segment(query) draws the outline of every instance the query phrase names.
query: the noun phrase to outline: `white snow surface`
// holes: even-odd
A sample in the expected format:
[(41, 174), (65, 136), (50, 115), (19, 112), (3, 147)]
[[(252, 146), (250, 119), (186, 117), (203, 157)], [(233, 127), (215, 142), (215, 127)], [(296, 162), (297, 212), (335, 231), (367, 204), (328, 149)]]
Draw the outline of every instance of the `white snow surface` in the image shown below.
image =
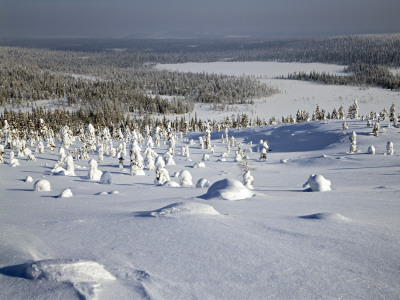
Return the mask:
[[(6, 149), (0, 169), (0, 299), (290, 299), (400, 299), (400, 155), (396, 148), (400, 143), (400, 128), (389, 127), (389, 121), (382, 121), (380, 134), (376, 137), (370, 134), (372, 130), (362, 120), (347, 120), (350, 129), (342, 131), (342, 121), (331, 121), (228, 130), (248, 156), (248, 166), (254, 179), (252, 197), (238, 201), (222, 201), (217, 198), (201, 199), (206, 190), (193, 187), (171, 188), (154, 185), (155, 171), (148, 171), (145, 176), (130, 176), (128, 168), (119, 169), (117, 159), (105, 155), (99, 168), (112, 174), (112, 185), (102, 185), (87, 178), (88, 169), (75, 167), (75, 176), (49, 176), (61, 144), (57, 142), (55, 153), (35, 154), (37, 161), (20, 158), (18, 168), (11, 168), (9, 162), (10, 150)], [(282, 89), (283, 93), (256, 102), (256, 106), (235, 106), (229, 111), (211, 111), (208, 106), (197, 106), (198, 117), (220, 119), (238, 112), (258, 113), (262, 118), (293, 114), (299, 109), (313, 110), (317, 104), (328, 111), (343, 104), (345, 111), (358, 97), (361, 114), (388, 109), (392, 102), (399, 103), (399, 93), (379, 89), (323, 85), (301, 82), (265, 79)], [(211, 132), (215, 152), (207, 163), (207, 168), (194, 168), (184, 157), (174, 156), (176, 166), (165, 166), (170, 174), (189, 168), (194, 182), (206, 177), (212, 184), (228, 178), (242, 180), (244, 163), (234, 161), (235, 148), (226, 157), (223, 163), (218, 162), (227, 145), (221, 143), (221, 132)], [(331, 181), (334, 189), (325, 193), (306, 193), (302, 186), (309, 174), (322, 174)], [(51, 181), (52, 191), (44, 193), (33, 192), (32, 183), (25, 182), (26, 175)], [(271, 150), (266, 161), (261, 162), (255, 146), (261, 140), (268, 140)], [(27, 268), (34, 263), (49, 276), (39, 279), (27, 276)], [(202, 150), (194, 145), (189, 147), (192, 161), (200, 161), (209, 150)], [(357, 152), (349, 155), (349, 135), (354, 130), (357, 134)], [(68, 186), (75, 196), (67, 199), (56, 198)], [(385, 155), (388, 140), (396, 147), (393, 155)], [(155, 150), (160, 156), (169, 149), (163, 144)], [(205, 133), (190, 133), (186, 138), (196, 140)], [(375, 145), (375, 155), (368, 155), (369, 145)], [(213, 209), (221, 215), (199, 214)], [(176, 141), (177, 150), (186, 145), (184, 141)]]
[[(8, 163), (0, 164), (0, 299), (80, 299), (95, 296), (101, 299), (329, 299), (398, 299), (400, 295), (400, 217), (400, 155), (385, 155), (387, 141), (400, 145), (400, 129), (388, 126), (388, 121), (381, 121), (381, 128), (387, 129), (377, 137), (370, 135), (372, 129), (360, 120), (348, 121), (349, 130), (342, 131), (342, 120), (325, 122), (314, 122), (228, 131), (246, 151), (248, 166), (254, 179), (254, 196), (240, 201), (222, 201), (217, 198), (201, 199), (206, 190), (193, 187), (171, 188), (154, 185), (155, 172), (147, 172), (145, 176), (130, 176), (129, 168), (119, 169), (116, 158), (105, 156), (99, 168), (112, 174), (112, 185), (103, 185), (87, 179), (87, 169), (75, 169), (76, 176), (49, 176), (51, 161), (57, 161), (58, 154), (46, 151), (37, 161), (20, 160), (20, 168), (9, 168)], [(79, 292), (73, 283), (50, 280), (26, 280), (16, 266), (50, 259), (57, 260), (88, 261), (102, 265), (117, 280), (93, 280), (101, 285), (94, 294)], [(207, 163), (207, 168), (190, 169), (194, 183), (206, 177), (212, 184), (227, 178), (242, 180), (243, 164), (234, 162), (235, 151), (231, 151), (224, 163), (216, 162), (227, 147), (220, 140), (221, 133), (211, 132), (215, 152)], [(302, 185), (309, 174), (322, 174), (332, 182), (334, 190), (324, 193), (305, 193)], [(31, 183), (24, 182), (27, 174), (44, 179), (50, 178), (52, 191), (44, 193), (33, 192)], [(268, 140), (272, 150), (264, 162), (258, 161), (259, 153), (249, 150), (261, 140)], [(166, 167), (171, 174), (191, 167), (184, 157), (175, 156), (176, 165)], [(353, 130), (357, 132), (357, 153), (348, 154), (348, 136)], [(190, 149), (191, 157), (198, 162), (206, 152), (193, 145)], [(55, 198), (66, 187), (72, 188), (75, 196), (67, 199)], [(376, 155), (368, 155), (368, 148), (372, 143), (376, 149)], [(166, 153), (168, 145), (154, 149), (159, 154)], [(195, 140), (203, 133), (190, 133), (188, 138)], [(213, 209), (222, 215), (199, 214)], [(186, 142), (177, 140), (177, 148)], [(5, 159), (11, 151), (5, 148)], [(283, 157), (288, 163), (279, 163)]]

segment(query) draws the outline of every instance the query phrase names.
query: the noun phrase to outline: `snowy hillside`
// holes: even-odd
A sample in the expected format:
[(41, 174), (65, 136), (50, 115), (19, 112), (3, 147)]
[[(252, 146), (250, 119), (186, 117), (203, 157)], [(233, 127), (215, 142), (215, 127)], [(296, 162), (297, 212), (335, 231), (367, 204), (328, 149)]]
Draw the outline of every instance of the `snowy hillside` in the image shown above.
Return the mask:
[[(104, 154), (104, 161), (98, 163), (75, 159), (55, 166), (60, 157), (59, 151), (61, 144), (57, 142), (53, 154), (46, 148), (43, 155), (32, 151), (37, 161), (29, 161), (27, 156), (10, 158), (11, 149), (6, 149), (0, 169), (0, 299), (328, 299), (398, 299), (400, 295), (400, 155), (400, 129), (382, 120), (378, 136), (373, 136), (371, 127), (359, 119), (347, 121), (349, 128), (342, 131), (343, 121), (309, 122), (291, 125), (280, 125), (229, 131), (229, 138), (234, 137), (236, 146), (221, 141), (224, 131), (211, 133), (211, 149), (200, 149), (198, 138), (205, 133), (190, 133), (182, 138), (178, 134), (174, 153), (159, 174), (158, 184), (166, 169), (171, 181), (163, 185), (155, 185), (156, 171), (144, 168), (144, 176), (136, 168), (132, 177), (127, 155), (122, 170), (117, 157)], [(311, 192), (305, 183), (313, 184), (310, 174), (319, 174), (331, 182), (330, 191)], [(50, 191), (34, 191), (34, 182), (45, 178), (50, 184)], [(353, 130), (357, 135), (356, 152), (350, 154), (350, 136)], [(169, 147), (161, 140), (161, 146), (152, 148), (157, 154), (164, 156)], [(210, 187), (196, 188), (196, 183), (203, 178), (208, 179)], [(264, 146), (259, 140), (268, 141), (269, 151), (265, 150), (266, 160), (260, 160)], [(394, 143), (394, 155), (386, 155), (388, 140)], [(142, 154), (147, 146), (140, 142), (132, 148)], [(246, 159), (250, 173), (244, 181)], [(376, 154), (368, 154), (368, 148), (373, 145)], [(90, 158), (98, 160), (98, 153), (89, 153)], [(247, 158), (237, 154), (239, 145)], [(80, 147), (81, 143), (75, 141), (70, 148)], [(65, 195), (73, 197), (59, 197), (66, 188)], [(122, 141), (114, 141), (116, 149)]]

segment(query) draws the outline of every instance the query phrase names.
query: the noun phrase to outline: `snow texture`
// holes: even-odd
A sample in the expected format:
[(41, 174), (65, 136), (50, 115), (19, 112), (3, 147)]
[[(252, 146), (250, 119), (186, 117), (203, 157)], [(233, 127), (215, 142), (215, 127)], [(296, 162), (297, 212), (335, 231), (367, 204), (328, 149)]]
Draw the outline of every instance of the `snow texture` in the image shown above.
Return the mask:
[(199, 215), (218, 216), (221, 214), (215, 210), (212, 206), (206, 204), (193, 202), (177, 202), (153, 211), (140, 214), (140, 216), (163, 217), (170, 217), (174, 218), (179, 217), (191, 215), (192, 216)]

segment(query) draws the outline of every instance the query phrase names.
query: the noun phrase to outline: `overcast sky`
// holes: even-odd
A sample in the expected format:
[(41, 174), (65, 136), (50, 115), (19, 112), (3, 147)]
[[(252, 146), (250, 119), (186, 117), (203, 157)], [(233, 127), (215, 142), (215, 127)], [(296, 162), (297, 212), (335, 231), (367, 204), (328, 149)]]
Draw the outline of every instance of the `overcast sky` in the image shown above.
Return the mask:
[(285, 36), (308, 36), (368, 33), (400, 32), (400, 0), (107, 0), (0, 0), (0, 37), (161, 37), (184, 36), (188, 37), (207, 36), (225, 36), (244, 35), (264, 37)]

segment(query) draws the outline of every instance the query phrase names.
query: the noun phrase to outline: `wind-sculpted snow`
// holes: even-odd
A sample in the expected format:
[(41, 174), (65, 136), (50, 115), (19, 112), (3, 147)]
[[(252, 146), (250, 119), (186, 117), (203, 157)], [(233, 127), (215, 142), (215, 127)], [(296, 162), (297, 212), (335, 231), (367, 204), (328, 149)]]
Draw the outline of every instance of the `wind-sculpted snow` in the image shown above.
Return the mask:
[(199, 215), (218, 216), (221, 214), (215, 210), (212, 206), (205, 204), (193, 202), (177, 202), (153, 211), (148, 212), (136, 213), (137, 216), (146, 217), (178, 217), (192, 215)]
[[(43, 153), (33, 151), (37, 159), (33, 162), (26, 157), (18, 157), (20, 165), (15, 168), (10, 167), (10, 156), (13, 149), (4, 146), (3, 162), (0, 167), (0, 299), (219, 299), (400, 299), (399, 271), (400, 267), (399, 185), (400, 129), (387, 119), (381, 121), (379, 136), (373, 136), (367, 121), (347, 119), (348, 129), (342, 130), (343, 119), (298, 124), (228, 129), (229, 147), (223, 130), (210, 132), (212, 149), (200, 149), (198, 141), (205, 132), (191, 132), (173, 137), (175, 143), (174, 158), (176, 165), (164, 165), (162, 175), (145, 167), (145, 176), (131, 176), (128, 152), (121, 169), (116, 152), (122, 141), (110, 139), (103, 147), (104, 155), (98, 162), (98, 169), (113, 176), (111, 184), (88, 180), (89, 160), (72, 155), (76, 176), (54, 176), (49, 174), (58, 160), (62, 142), (56, 138), (54, 150), (45, 148)], [(332, 183), (332, 191), (307, 193), (302, 186), (311, 174), (319, 174)], [(160, 129), (158, 145), (154, 144), (152, 157), (165, 155), (170, 146)], [(51, 192), (33, 192), (33, 183), (41, 179), (51, 182)], [(349, 154), (349, 134), (357, 132), (357, 152)], [(74, 193), (72, 198), (56, 198), (68, 187)], [(83, 144), (77, 137), (70, 147), (71, 153)], [(160, 180), (154, 183), (156, 176), (174, 174), (168, 181)], [(265, 160), (259, 160), (267, 140), (269, 148)], [(393, 155), (387, 155), (387, 141), (393, 142)], [(193, 168), (193, 163), (206, 162), (206, 168)], [(144, 153), (147, 137), (137, 143)], [(181, 153), (181, 148), (189, 151), (191, 161)], [(367, 154), (370, 145), (375, 147), (375, 155)], [(88, 155), (97, 160), (96, 149)], [(67, 258), (71, 260), (44, 260), (49, 258)], [(24, 180), (31, 175), (33, 182)], [(65, 162), (59, 165), (68, 170)]]
[(56, 283), (70, 283), (80, 296), (84, 299), (97, 299), (101, 292), (101, 284), (106, 281), (112, 281), (116, 279), (112, 274), (105, 270), (103, 266), (96, 262), (90, 261), (58, 260), (42, 260), (19, 265), (17, 265), (1, 268), (0, 273), (9, 276), (18, 277), (33, 280), (46, 280), (53, 281)]
[(301, 216), (299, 218), (303, 219), (312, 220), (326, 220), (330, 221), (347, 222), (351, 221), (350, 219), (338, 213), (317, 213), (313, 214)]

